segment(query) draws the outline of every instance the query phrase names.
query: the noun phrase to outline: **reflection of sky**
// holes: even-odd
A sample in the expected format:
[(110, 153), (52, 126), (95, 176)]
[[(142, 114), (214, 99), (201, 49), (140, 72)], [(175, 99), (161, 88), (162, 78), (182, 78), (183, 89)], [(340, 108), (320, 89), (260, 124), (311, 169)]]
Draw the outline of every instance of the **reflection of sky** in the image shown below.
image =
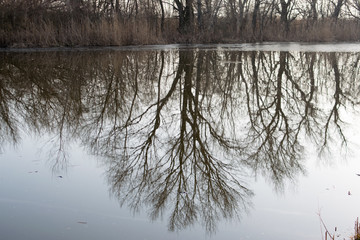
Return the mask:
[[(360, 213), (357, 206), (360, 200), (360, 177), (356, 175), (360, 170), (360, 163), (356, 156), (359, 156), (360, 152), (359, 146), (352, 148), (353, 152), (344, 153), (340, 153), (340, 147), (331, 149), (332, 155), (319, 159), (313, 146), (309, 143), (306, 147), (306, 155), (307, 175), (299, 178), (295, 185), (289, 184), (283, 193), (277, 194), (273, 194), (269, 186), (261, 179), (255, 184), (254, 189), (255, 194), (254, 203), (256, 210), (251, 213), (250, 220), (258, 224), (260, 232), (264, 232), (268, 239), (320, 239), (320, 222), (317, 216), (319, 212), (329, 231), (333, 233), (336, 226), (340, 235), (340, 239), (347, 238), (353, 233), (353, 225), (356, 218)], [(356, 124), (352, 124), (347, 133), (349, 139), (358, 143), (360, 128), (356, 123), (359, 119), (359, 115), (349, 117), (345, 120)], [(347, 195), (350, 190), (351, 196)]]
[[(106, 164), (102, 165), (100, 160), (89, 156), (76, 142), (68, 144), (73, 147), (69, 149), (69, 166), (66, 171), (52, 173), (52, 156), (46, 155), (51, 144), (44, 145), (44, 139), (34, 139), (21, 135), (22, 140), (17, 148), (6, 147), (0, 157), (0, 239), (144, 239), (204, 239), (208, 237), (200, 225), (180, 233), (168, 233), (167, 228), (167, 217), (151, 223), (144, 210), (134, 216), (125, 208), (120, 208), (116, 200), (109, 196), (109, 188), (106, 178)], [(330, 232), (336, 226), (344, 237), (351, 234), (355, 218), (360, 215), (357, 208), (360, 196), (359, 188), (360, 178), (355, 174), (360, 172), (360, 164), (356, 157), (360, 153), (357, 146), (353, 148), (353, 152), (349, 151), (346, 160), (340, 152), (340, 146), (335, 142), (329, 145), (332, 155), (325, 155), (319, 160), (312, 143), (305, 144), (306, 176), (299, 175), (295, 182), (285, 184), (284, 192), (274, 193), (273, 185), (259, 174), (254, 182), (246, 185), (256, 193), (253, 202), (254, 208), (249, 211), (249, 215), (243, 217), (242, 222), (221, 223), (213, 239), (321, 239), (320, 224), (317, 214), (319, 211)], [(351, 116), (351, 107), (345, 112), (341, 112), (340, 117), (351, 125), (347, 126), (347, 134), (353, 143), (358, 143), (359, 126), (356, 125), (360, 116)], [(316, 105), (328, 109), (333, 95), (331, 81), (324, 81), (326, 86), (321, 86), (325, 89), (332, 89), (325, 95), (320, 95)], [(167, 137), (177, 131), (179, 124), (178, 117), (166, 128), (158, 136), (166, 143)], [(177, 96), (170, 100), (163, 114), (178, 114), (179, 100)], [(220, 115), (218, 106), (221, 98), (214, 96), (209, 104), (214, 107), (214, 119)], [(154, 113), (150, 111), (143, 119), (142, 126), (146, 127)], [(166, 94), (171, 82), (171, 78), (164, 82), (162, 95)], [(237, 129), (246, 124), (245, 120), (236, 118)], [(242, 113), (240, 109), (231, 113), (238, 116)], [(134, 138), (132, 144), (138, 144), (138, 139)], [(147, 109), (147, 102), (140, 108)]]
[[(47, 150), (43, 148), (44, 139), (34, 139), (24, 136), (22, 143), (16, 147), (8, 147), (0, 157), (0, 225), (1, 239), (119, 239), (198, 239), (210, 238), (199, 225), (177, 234), (168, 232), (166, 226), (166, 217), (151, 223), (145, 212), (133, 215), (125, 208), (120, 208), (116, 200), (110, 197), (103, 169), (99, 161), (88, 155), (75, 143), (70, 150), (69, 166), (65, 172), (51, 172), (51, 164), (48, 159)], [(317, 215), (319, 211), (330, 232), (336, 227), (345, 238), (353, 232), (353, 222), (360, 213), (357, 207), (360, 200), (360, 178), (355, 174), (360, 172), (360, 162), (356, 158), (360, 153), (358, 148), (354, 148), (352, 154), (345, 159), (341, 158), (341, 154), (329, 161), (318, 159), (311, 146), (308, 146), (306, 155), (307, 165), (307, 176), (301, 176), (294, 184), (289, 182), (282, 193), (274, 193), (272, 185), (259, 175), (256, 182), (248, 184), (256, 194), (253, 200), (254, 207), (250, 210), (248, 215), (243, 216), (241, 224), (235, 220), (229, 223), (220, 223), (217, 232), (211, 239), (267, 239), (321, 239), (320, 222)], [(351, 129), (350, 134), (355, 142), (359, 135), (359, 126)], [(356, 123), (360, 116), (348, 116), (347, 120)]]
[[(43, 154), (38, 153), (43, 145), (38, 139), (25, 138), (17, 150), (10, 148), (0, 157), (0, 210), (1, 214), (0, 221), (0, 239), (121, 239), (143, 239), (148, 235), (147, 231), (153, 232), (154, 236), (160, 237), (168, 231), (163, 231), (164, 226), (157, 223), (149, 224), (149, 220), (143, 215), (134, 217), (125, 209), (121, 209), (115, 199), (110, 199), (107, 184), (104, 178), (103, 169), (99, 167), (95, 160), (86, 154), (79, 148), (74, 146), (71, 150), (70, 157), (71, 166), (64, 172), (52, 173), (46, 154), (46, 149), (42, 149)], [(154, 229), (162, 230), (161, 235), (154, 233)]]

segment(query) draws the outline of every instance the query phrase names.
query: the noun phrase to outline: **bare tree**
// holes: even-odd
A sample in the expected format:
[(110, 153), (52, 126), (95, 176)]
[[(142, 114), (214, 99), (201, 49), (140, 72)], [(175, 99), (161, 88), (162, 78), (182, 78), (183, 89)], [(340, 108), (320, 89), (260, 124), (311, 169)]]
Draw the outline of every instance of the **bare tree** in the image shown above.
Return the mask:
[(318, 18), (318, 13), (317, 8), (318, 0), (306, 0), (307, 3), (310, 7), (310, 9), (308, 17), (314, 21), (316, 21)]
[(185, 0), (184, 4), (182, 0), (174, 0), (175, 5), (176, 5), (175, 9), (176, 9), (179, 15), (179, 19), (178, 28), (179, 32), (185, 34), (191, 33), (193, 31), (194, 23), (194, 15), (193, 0)]
[(350, 16), (354, 18), (359, 20), (360, 18), (360, 0), (348, 0), (346, 5), (347, 7), (347, 11)]
[(294, 4), (293, 0), (280, 0), (280, 9), (277, 4), (277, 8), (280, 15), (280, 20), (284, 28), (286, 34), (289, 33), (290, 29), (290, 26), (291, 22), (295, 20), (298, 14), (293, 12), (294, 8)]
[(330, 0), (330, 4), (331, 4), (333, 8), (333, 13), (332, 11), (331, 17), (335, 19), (338, 19), (341, 13), (342, 7), (344, 6), (347, 1), (348, 0), (338, 0), (335, 2), (334, 0)]

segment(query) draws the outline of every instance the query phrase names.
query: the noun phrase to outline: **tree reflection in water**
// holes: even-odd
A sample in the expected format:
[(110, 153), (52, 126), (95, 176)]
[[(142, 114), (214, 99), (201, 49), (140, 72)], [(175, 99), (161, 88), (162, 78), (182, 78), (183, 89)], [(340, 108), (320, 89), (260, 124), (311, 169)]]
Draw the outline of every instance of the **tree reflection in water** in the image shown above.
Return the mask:
[(54, 169), (67, 167), (66, 146), (74, 139), (81, 141), (85, 149), (102, 158), (107, 167), (107, 175), (112, 194), (135, 211), (145, 206), (149, 207), (151, 219), (167, 215), (169, 230), (179, 230), (200, 221), (210, 233), (214, 231), (218, 220), (240, 216), (251, 204), (252, 191), (245, 185), (250, 174), (263, 174), (268, 177), (277, 189), (281, 189), (286, 181), (294, 179), (303, 172), (304, 135), (319, 146), (319, 151), (327, 150), (332, 139), (340, 139), (341, 143), (347, 143), (340, 112), (359, 103), (358, 94), (359, 82), (353, 68), (360, 62), (357, 54), (339, 53), (242, 52), (219, 50), (189, 50), (115, 52), (62, 52), (3, 54), (0, 63), (0, 127), (2, 143), (19, 141), (20, 131), (34, 132), (38, 134), (50, 133), (58, 137), (53, 149)]

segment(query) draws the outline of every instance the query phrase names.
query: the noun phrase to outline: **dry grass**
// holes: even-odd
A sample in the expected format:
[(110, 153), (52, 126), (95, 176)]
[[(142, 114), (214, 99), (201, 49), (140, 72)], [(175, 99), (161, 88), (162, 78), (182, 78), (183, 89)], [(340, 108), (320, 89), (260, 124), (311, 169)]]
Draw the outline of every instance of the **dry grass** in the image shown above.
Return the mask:
[(307, 20), (300, 20), (292, 22), (289, 32), (285, 32), (283, 27), (277, 20), (269, 23), (261, 29), (257, 28), (255, 32), (253, 32), (249, 22), (244, 28), (240, 35), (236, 36), (231, 32), (227, 32), (228, 30), (220, 25), (217, 27), (216, 36), (227, 41), (250, 42), (277, 41), (315, 42), (328, 42), (351, 41), (360, 41), (360, 21), (354, 20), (347, 20), (343, 19), (336, 21), (329, 19), (323, 19), (315, 22), (311, 22)]
[(178, 23), (176, 18), (165, 18), (163, 33), (161, 29), (160, 17), (141, 15), (134, 17), (120, 17), (98, 16), (80, 12), (76, 13), (63, 11), (49, 11), (40, 7), (28, 9), (24, 5), (0, 6), (0, 47), (48, 47), (71, 46), (112, 46), (158, 44), (171, 43), (231, 43), (275, 41), (320, 42), (351, 41), (360, 41), (360, 20), (347, 20), (341, 19), (336, 21), (329, 19), (325, 19), (314, 22), (307, 20), (298, 20), (291, 23), (289, 32), (285, 32), (283, 27), (277, 19), (270, 21), (260, 29), (259, 24), (254, 32), (250, 21), (246, 21), (242, 29), (238, 34), (231, 26), (235, 25), (229, 18), (218, 18), (214, 27), (205, 26), (203, 30), (197, 31), (196, 25), (193, 33), (186, 35), (182, 35), (177, 32)]
[(108, 20), (104, 18), (96, 21), (92, 21), (88, 18), (84, 18), (80, 22), (72, 20), (65, 24), (55, 25), (54, 22), (43, 20), (39, 22), (28, 22), (23, 28), (7, 31), (0, 28), (0, 43), (2, 46), (15, 47), (43, 47), (66, 46), (103, 46), (145, 44), (156, 44), (164, 42), (161, 36), (157, 36), (155, 31), (152, 31), (152, 26), (147, 21), (140, 19), (131, 19), (126, 21), (122, 21), (118, 19), (114, 19)]
[(355, 229), (354, 227), (355, 231), (355, 234), (353, 238), (351, 239), (356, 240), (360, 240), (360, 229), (359, 218), (357, 218), (357, 220), (355, 222)]

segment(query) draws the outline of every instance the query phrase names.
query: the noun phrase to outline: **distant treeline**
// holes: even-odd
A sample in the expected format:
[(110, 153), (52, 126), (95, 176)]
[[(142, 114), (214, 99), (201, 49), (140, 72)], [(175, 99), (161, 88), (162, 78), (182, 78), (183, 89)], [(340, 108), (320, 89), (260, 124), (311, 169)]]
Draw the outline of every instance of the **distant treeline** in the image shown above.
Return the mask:
[(145, 44), (182, 43), (252, 42), (273, 41), (355, 41), (360, 39), (360, 0), (190, 0), (0, 0), (0, 47), (38, 47), (61, 46), (99, 46)]

